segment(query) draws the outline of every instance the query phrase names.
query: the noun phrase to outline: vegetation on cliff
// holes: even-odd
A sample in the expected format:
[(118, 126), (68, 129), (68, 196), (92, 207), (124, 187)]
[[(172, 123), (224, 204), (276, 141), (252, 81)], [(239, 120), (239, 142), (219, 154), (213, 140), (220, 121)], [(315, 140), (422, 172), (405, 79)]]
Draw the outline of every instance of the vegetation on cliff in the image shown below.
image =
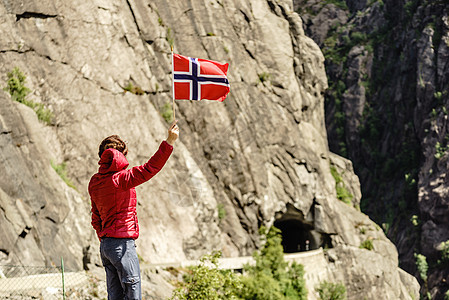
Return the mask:
[[(299, 1), (294, 2), (304, 21), (306, 33), (318, 43), (324, 54), (329, 87), (325, 94), (326, 120), (330, 150), (353, 160), (355, 172), (360, 176), (362, 192), (361, 209), (383, 228), (390, 239), (398, 246), (400, 266), (420, 279), (423, 284), (428, 285), (433, 297), (443, 294), (448, 287), (440, 284), (445, 275), (440, 264), (444, 251), (440, 254), (436, 246), (448, 239), (447, 223), (443, 217), (447, 212), (444, 187), (440, 185), (447, 171), (448, 136), (446, 127), (449, 87), (445, 68), (449, 51), (447, 1), (420, 1), (416, 0), (400, 1)], [(423, 262), (426, 257), (428, 270), (426, 280), (422, 277)], [(414, 253), (421, 253), (420, 259), (416, 262)], [(426, 296), (427, 288), (421, 292)]]
[(282, 238), (280, 232), (276, 227), (272, 226), (268, 231), (265, 227), (261, 227), (260, 231), (264, 244), (260, 251), (255, 252), (253, 256), (256, 262), (254, 266), (245, 266), (244, 276), (238, 276), (231, 271), (227, 270), (219, 270), (218, 265), (218, 258), (222, 255), (218, 252), (215, 252), (202, 258), (199, 265), (191, 268), (189, 272), (185, 275), (185, 281), (174, 291), (172, 299), (276, 299), (292, 299), (307, 300), (307, 290), (304, 277), (305, 272), (302, 265), (294, 263), (288, 265), (283, 256)]
[(31, 100), (27, 99), (27, 97), (31, 91), (26, 85), (26, 77), (21, 70), (17, 66), (14, 69), (7, 73), (7, 85), (2, 89), (11, 95), (11, 99), (18, 102), (22, 103), (31, 108), (35, 111), (37, 116), (39, 120), (48, 125), (51, 125), (51, 121), (53, 117), (53, 113), (41, 103), (37, 103)]

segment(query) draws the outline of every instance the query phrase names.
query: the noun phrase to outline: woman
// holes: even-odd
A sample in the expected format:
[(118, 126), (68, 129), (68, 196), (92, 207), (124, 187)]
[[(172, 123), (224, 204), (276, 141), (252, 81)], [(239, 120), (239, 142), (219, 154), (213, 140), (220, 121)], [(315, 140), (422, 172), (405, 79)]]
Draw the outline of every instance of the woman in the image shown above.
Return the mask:
[(99, 147), (99, 172), (91, 177), (88, 188), (91, 199), (92, 210), (92, 224), (101, 242), (100, 247), (101, 258), (106, 272), (108, 300), (119, 299), (133, 300), (141, 298), (140, 267), (135, 247), (135, 240), (139, 235), (139, 229), (136, 211), (137, 201), (135, 187), (149, 180), (161, 170), (173, 151), (173, 145), (179, 135), (179, 129), (175, 122), (169, 127), (167, 139), (161, 143), (157, 152), (143, 165), (127, 169), (129, 164), (126, 158), (128, 151), (127, 144), (116, 135), (109, 136), (102, 141)]

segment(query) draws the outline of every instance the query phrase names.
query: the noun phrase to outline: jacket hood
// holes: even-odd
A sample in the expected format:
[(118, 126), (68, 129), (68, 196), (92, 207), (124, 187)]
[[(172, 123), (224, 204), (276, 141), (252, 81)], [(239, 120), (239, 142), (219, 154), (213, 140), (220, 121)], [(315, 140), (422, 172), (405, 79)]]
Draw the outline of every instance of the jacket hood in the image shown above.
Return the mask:
[(123, 154), (123, 153), (115, 149), (111, 148), (109, 148), (104, 151), (98, 163), (100, 165), (99, 169), (99, 173), (103, 174), (107, 173), (120, 171), (127, 168), (129, 164), (126, 158)]

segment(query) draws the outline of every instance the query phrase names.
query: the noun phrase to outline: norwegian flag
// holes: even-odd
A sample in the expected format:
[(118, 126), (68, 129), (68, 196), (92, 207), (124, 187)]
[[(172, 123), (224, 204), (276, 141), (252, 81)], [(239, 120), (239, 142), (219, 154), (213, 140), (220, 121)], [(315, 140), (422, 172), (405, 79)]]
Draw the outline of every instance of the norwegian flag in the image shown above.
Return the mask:
[(227, 77), (228, 63), (224, 64), (209, 60), (188, 57), (177, 54), (173, 54), (173, 89), (174, 99), (179, 100), (200, 100), (204, 99), (211, 100), (215, 100), (223, 102), (230, 90), (230, 85)]

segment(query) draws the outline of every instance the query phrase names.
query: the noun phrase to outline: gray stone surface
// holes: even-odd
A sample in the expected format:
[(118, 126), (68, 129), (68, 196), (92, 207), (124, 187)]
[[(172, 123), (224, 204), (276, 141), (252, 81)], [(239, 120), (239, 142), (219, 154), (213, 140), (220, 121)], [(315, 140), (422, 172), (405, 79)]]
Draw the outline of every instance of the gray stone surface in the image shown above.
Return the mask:
[[(365, 215), (336, 199), (335, 182), (330, 172), (331, 153), (328, 148), (324, 117), (323, 93), (327, 86), (322, 54), (315, 42), (303, 34), (301, 19), (292, 10), (292, 1), (153, 1), (149, 4), (142, 1), (96, 1), (92, 2), (78, 1), (35, 1), (3, 2), (0, 7), (0, 75), (3, 83), (7, 72), (17, 65), (27, 76), (27, 85), (33, 92), (27, 97), (49, 109), (55, 114), (50, 126), (40, 123), (31, 109), (19, 103), (13, 103), (5, 92), (0, 92), (0, 223), (5, 236), (0, 240), (1, 261), (28, 264), (57, 264), (62, 255), (70, 268), (79, 269), (99, 264), (98, 241), (90, 227), (90, 203), (87, 192), (88, 179), (97, 171), (97, 146), (106, 135), (118, 134), (129, 142), (129, 159), (131, 166), (145, 162), (165, 137), (168, 124), (161, 116), (163, 106), (171, 101), (169, 40), (174, 39), (175, 51), (185, 55), (229, 62), (231, 93), (224, 103), (177, 101), (176, 106), (181, 134), (174, 153), (160, 174), (138, 189), (138, 213), (141, 235), (138, 241), (138, 253), (145, 262), (158, 263), (196, 258), (213, 250), (222, 250), (225, 256), (250, 255), (259, 245), (258, 228), (261, 224), (270, 225), (288, 212), (299, 217), (296, 221), (312, 229), (313, 234), (337, 247), (353, 247), (339, 256), (341, 260), (364, 255), (370, 259), (359, 263), (374, 268), (381, 260), (388, 271), (379, 281), (386, 295), (398, 295), (405, 287), (416, 291), (416, 285), (404, 287), (414, 279), (400, 280), (396, 249)], [(68, 176), (77, 189), (69, 188), (52, 168), (50, 162), (66, 163)], [(341, 164), (350, 179), (350, 188), (356, 194), (359, 185), (348, 162)], [(334, 271), (335, 277), (363, 272), (341, 264)], [(358, 248), (368, 233), (374, 240), (374, 252), (369, 252)], [(143, 96), (124, 92), (123, 88), (130, 82), (144, 90)], [(363, 276), (349, 288), (351, 293), (372, 283)], [(378, 290), (371, 290), (365, 295), (375, 300)], [(224, 208), (225, 216), (220, 220), (218, 212)], [(267, 75), (269, 80), (261, 81), (262, 75)]]
[[(334, 2), (294, 0), (295, 9), (302, 13), (305, 32), (325, 50), (335, 50), (327, 56), (326, 68), (331, 88), (326, 95), (326, 124), (328, 131), (330, 150), (343, 154), (353, 161), (356, 172), (360, 177), (364, 198), (362, 202), (363, 209), (388, 232), (388, 236), (397, 246), (400, 256), (400, 266), (419, 277), (414, 254), (421, 253), (426, 256), (430, 267), (427, 286), (433, 298), (441, 299), (448, 290), (447, 282), (449, 275), (446, 267), (438, 263), (442, 255), (439, 245), (449, 239), (447, 172), (448, 166), (448, 116), (449, 82), (447, 72), (449, 64), (449, 44), (448, 7), (446, 3), (436, 1), (400, 3), (396, 1), (345, 1), (349, 9), (336, 8)], [(329, 24), (338, 24), (335, 30), (329, 29)], [(422, 296), (427, 292), (423, 283)], [(336, 44), (334, 48), (327, 47), (332, 43)], [(415, 218), (415, 224), (409, 221)], [(345, 20), (342, 15), (348, 16)]]

